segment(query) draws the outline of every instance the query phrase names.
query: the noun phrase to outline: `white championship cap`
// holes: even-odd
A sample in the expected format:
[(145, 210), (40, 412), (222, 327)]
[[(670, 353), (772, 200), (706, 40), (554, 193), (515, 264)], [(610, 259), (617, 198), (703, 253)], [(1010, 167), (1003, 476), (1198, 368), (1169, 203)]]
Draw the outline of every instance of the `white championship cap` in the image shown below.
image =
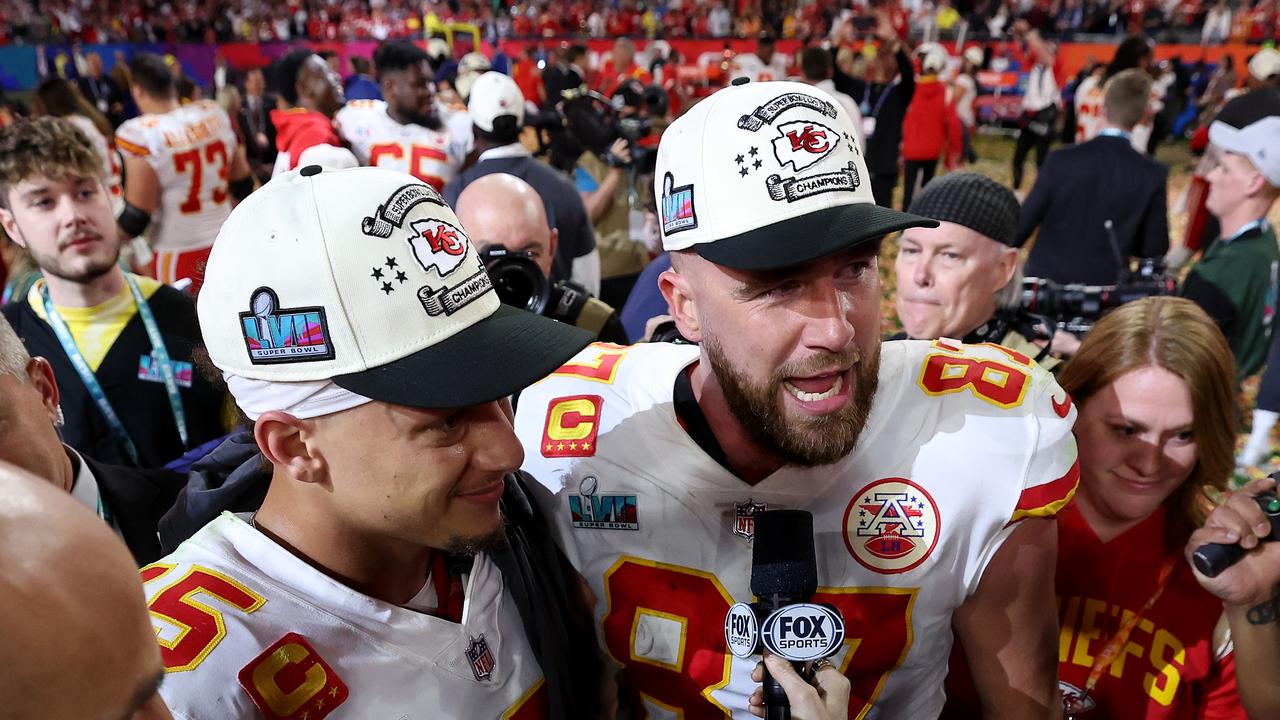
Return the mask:
[(1265, 82), (1280, 74), (1280, 51), (1273, 48), (1262, 48), (1249, 61), (1248, 66), (1249, 74), (1259, 81)]
[(523, 124), (525, 100), (521, 91), (513, 79), (501, 72), (489, 71), (478, 77), (471, 86), (468, 98), (468, 111), (474, 124), (482, 130), (488, 132), (493, 132), (498, 118), (509, 116), (514, 118), (514, 127), (518, 128)]
[(238, 378), (275, 383), (313, 383), (324, 380), (365, 398), (423, 408), (464, 407), (502, 398), (549, 374), (590, 341), (585, 331), (501, 304), (479, 257), (455, 215), (433, 188), (406, 174), (368, 167), (334, 171), (309, 166), (277, 177), (239, 204), (224, 223), (212, 250), (197, 307), (202, 333), (213, 363), (225, 373)]
[(1248, 92), (1231, 100), (1224, 106), (1210, 126), (1209, 133), (1210, 141), (1223, 150), (1247, 157), (1271, 185), (1280, 187), (1280, 129), (1280, 95), (1273, 90), (1262, 89)]
[(656, 162), (655, 197), (659, 198), (659, 218), (664, 250), (673, 251), (692, 249), (716, 264), (744, 270), (773, 269), (805, 262), (910, 227), (937, 227), (936, 221), (876, 206), (852, 121), (840, 103), (822, 90), (797, 82), (736, 83), (717, 92), (672, 123), (662, 135)]

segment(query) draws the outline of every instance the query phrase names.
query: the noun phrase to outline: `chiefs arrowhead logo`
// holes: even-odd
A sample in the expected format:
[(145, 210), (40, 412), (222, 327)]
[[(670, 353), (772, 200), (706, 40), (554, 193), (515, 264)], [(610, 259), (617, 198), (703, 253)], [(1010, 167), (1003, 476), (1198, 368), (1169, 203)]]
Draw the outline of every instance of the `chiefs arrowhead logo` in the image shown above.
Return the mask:
[(791, 166), (796, 173), (814, 165), (834, 151), (838, 144), (840, 137), (838, 133), (820, 123), (806, 120), (786, 122), (776, 126), (780, 135), (772, 141), (775, 156), (782, 167)]
[(1061, 418), (1066, 418), (1070, 411), (1072, 405), (1072, 401), (1069, 395), (1064, 391), (1063, 399), (1060, 403), (1056, 397), (1051, 397), (1051, 402), (1054, 412)]
[(424, 271), (434, 266), (441, 277), (447, 276), (456, 270), (466, 256), (468, 239), (462, 229), (443, 221), (429, 218), (411, 223), (411, 227), (414, 232), (408, 240), (415, 259)]

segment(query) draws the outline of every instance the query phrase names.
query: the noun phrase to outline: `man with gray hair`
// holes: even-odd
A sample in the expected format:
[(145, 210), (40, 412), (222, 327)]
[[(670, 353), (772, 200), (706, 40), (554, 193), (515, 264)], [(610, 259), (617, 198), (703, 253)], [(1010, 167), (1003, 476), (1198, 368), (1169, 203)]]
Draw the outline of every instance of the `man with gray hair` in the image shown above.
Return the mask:
[(910, 207), (910, 213), (940, 221), (937, 228), (908, 228), (899, 239), (895, 265), (897, 294), (895, 300), (898, 316), (905, 331), (894, 339), (923, 339), (954, 338), (970, 344), (992, 342), (1034, 357), (1048, 370), (1057, 362), (1034, 340), (1046, 341), (1051, 334), (1044, 321), (1021, 310), (1022, 269), (1015, 237), (1019, 209), (1016, 197), (1008, 188), (985, 176), (965, 171), (943, 176), (928, 183)]
[(1144, 71), (1134, 69), (1119, 72), (1106, 83), (1103, 109), (1104, 127), (1092, 140), (1051, 153), (1022, 206), (1016, 245), (1021, 246), (1040, 228), (1026, 265), (1027, 274), (1063, 283), (1109, 285), (1122, 281), (1131, 258), (1162, 258), (1168, 250), (1167, 168), (1131, 148), (1131, 132), (1147, 116), (1151, 79)]
[(163, 555), (156, 534), (160, 518), (172, 505), (182, 485), (182, 477), (166, 470), (140, 470), (97, 463), (62, 443), (58, 428), (64, 423), (59, 390), (52, 366), (42, 357), (31, 357), (7, 321), (0, 316), (0, 429), (0, 462), (9, 462), (58, 487), (95, 512), (123, 539), (140, 565), (156, 560)]

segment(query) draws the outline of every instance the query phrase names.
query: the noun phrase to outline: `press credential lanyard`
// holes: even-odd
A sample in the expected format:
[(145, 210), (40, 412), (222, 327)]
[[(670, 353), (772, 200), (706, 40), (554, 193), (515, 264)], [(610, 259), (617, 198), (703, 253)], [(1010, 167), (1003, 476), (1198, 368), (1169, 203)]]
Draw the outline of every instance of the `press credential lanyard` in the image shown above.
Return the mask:
[[(43, 306), (50, 325), (89, 393), (134, 464), (140, 464), (137, 449), (107, 398), (99, 382), (76, 345), (72, 334), (52, 303), (47, 286), (42, 291)], [(173, 365), (153, 314), (146, 299), (132, 276), (126, 274), (125, 279), (151, 344), (153, 361), (158, 364), (178, 432), (184, 449), (189, 447), (188, 433), (183, 404), (179, 393)]]
[(1174, 554), (1166, 558), (1159, 569), (1155, 591), (1139, 611), (1131, 615), (1123, 622), (1098, 655), (1089, 673), (1082, 697), (1088, 697), (1105, 671), (1114, 661), (1127, 642), (1132, 632), (1142, 618), (1147, 614), (1162, 595), (1168, 585), (1174, 570), (1181, 559), (1180, 555)]

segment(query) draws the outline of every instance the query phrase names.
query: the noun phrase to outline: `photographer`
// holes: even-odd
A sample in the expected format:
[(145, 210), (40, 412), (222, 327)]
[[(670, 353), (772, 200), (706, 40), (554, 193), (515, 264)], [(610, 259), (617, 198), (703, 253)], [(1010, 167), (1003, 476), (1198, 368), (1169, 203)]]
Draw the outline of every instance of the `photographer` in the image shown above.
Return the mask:
[(1024, 20), (1017, 20), (1011, 30), (1015, 39), (1025, 44), (1033, 60), (1022, 102), (1022, 118), (1012, 163), (1013, 190), (1021, 190), (1025, 158), (1034, 147), (1036, 155), (1036, 166), (1038, 170), (1043, 167), (1054, 135), (1055, 124), (1060, 113), (1060, 94), (1054, 71), (1056, 56), (1052, 47)]
[(895, 263), (897, 284), (896, 309), (905, 332), (894, 339), (923, 339), (954, 338), (970, 344), (994, 342), (1035, 358), (1048, 370), (1058, 362), (1032, 341), (1048, 339), (1048, 331), (1042, 320), (1021, 310), (1022, 272), (1014, 240), (1019, 206), (1011, 190), (989, 178), (969, 171), (941, 176), (928, 183), (910, 207), (910, 213), (940, 221), (938, 228), (911, 228), (902, 234)]
[(541, 199), (548, 218), (559, 233), (559, 240), (550, 275), (553, 280), (572, 280), (583, 286), (593, 295), (598, 294), (600, 283), (599, 257), (594, 233), (582, 200), (573, 186), (562, 174), (534, 158), (519, 140), (525, 116), (523, 95), (512, 78), (496, 72), (487, 72), (475, 81), (470, 90), (467, 107), (474, 125), (475, 149), (479, 152), (477, 161), (445, 186), (443, 194), (447, 202), (454, 206), (464, 188), (480, 177), (494, 173), (513, 174), (533, 187)]
[(628, 340), (617, 314), (610, 306), (589, 295), (580, 287), (562, 281), (550, 282), (550, 272), (559, 236), (558, 230), (550, 227), (541, 200), (529, 184), (512, 175), (496, 173), (477, 179), (460, 194), (457, 204), (458, 217), (485, 262), (502, 301), (590, 331), (599, 341), (627, 344)]
[(1280, 255), (1275, 234), (1265, 219), (1280, 192), (1280, 156), (1274, 151), (1280, 143), (1280, 93), (1261, 89), (1230, 101), (1210, 127), (1211, 151), (1218, 154), (1217, 166), (1208, 173), (1209, 192), (1205, 204), (1221, 225), (1222, 238), (1212, 244), (1188, 275), (1182, 294), (1202, 306), (1224, 332), (1236, 362), (1238, 380), (1258, 372), (1266, 358), (1272, 332), (1272, 319), (1276, 310), (1277, 270), (1280, 266)]
[(591, 100), (585, 99), (567, 102), (565, 110), (569, 124), (566, 130), (587, 146), (577, 159), (572, 171), (575, 184), (583, 200), (596, 233), (601, 266), (602, 296), (620, 303), (618, 298), (605, 294), (613, 285), (621, 284), (619, 295), (623, 301), (636, 277), (650, 261), (647, 248), (635, 239), (642, 223), (642, 213), (633, 210), (632, 198), (643, 184), (634, 181), (639, 169), (636, 162), (644, 152), (638, 145), (650, 135), (650, 123), (645, 86), (634, 79), (623, 83), (610, 99), (612, 112), (607, 114), (595, 112)]

